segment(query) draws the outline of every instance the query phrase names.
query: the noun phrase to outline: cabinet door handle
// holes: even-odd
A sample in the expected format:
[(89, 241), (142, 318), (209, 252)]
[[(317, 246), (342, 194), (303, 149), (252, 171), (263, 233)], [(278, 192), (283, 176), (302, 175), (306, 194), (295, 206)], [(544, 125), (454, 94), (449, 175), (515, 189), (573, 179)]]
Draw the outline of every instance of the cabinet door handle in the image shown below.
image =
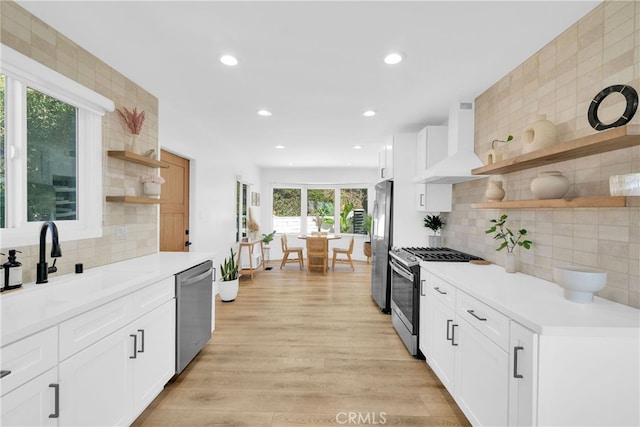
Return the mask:
[(381, 168), (381, 178), (384, 178), (385, 176), (385, 168)]
[(420, 196), (419, 206), (423, 207), (424, 205), (424, 194), (421, 193)]
[(131, 359), (136, 359), (137, 357), (137, 334), (130, 334), (130, 338), (131, 336), (133, 339), (133, 355), (128, 357)]
[(145, 341), (145, 333), (144, 329), (138, 329), (138, 331), (141, 335), (141, 349), (137, 352), (141, 353), (144, 353)]
[(476, 314), (475, 314), (474, 310), (467, 310), (468, 313), (478, 320), (483, 321), (487, 321), (487, 318), (484, 318), (480, 317)]
[(518, 373), (518, 351), (524, 350), (524, 347), (520, 346), (515, 346), (513, 350), (514, 350), (514, 362), (513, 377), (516, 378), (523, 378), (523, 376), (519, 374)]
[(452, 337), (450, 337), (450, 332), (449, 334), (450, 328), (450, 324), (454, 321), (452, 320), (447, 320), (447, 324), (446, 329), (447, 327), (446, 334), (446, 339), (450, 341), (452, 340)]
[(10, 374), (11, 374), (12, 371), (8, 370), (0, 370), (0, 378), (2, 378)]
[(49, 384), (49, 387), (54, 389), (54, 413), (49, 415), (49, 418), (59, 418), (59, 384)]
[(441, 288), (437, 287), (434, 287), (435, 290), (439, 293), (443, 295), (445, 295), (448, 293), (439, 289)]
[(455, 334), (455, 328), (459, 326), (457, 324), (453, 324), (451, 328), (451, 345), (454, 346), (458, 346), (458, 344), (454, 342)]
[(425, 281), (424, 279), (420, 281), (420, 295), (422, 296), (426, 296), (424, 292), (424, 285)]

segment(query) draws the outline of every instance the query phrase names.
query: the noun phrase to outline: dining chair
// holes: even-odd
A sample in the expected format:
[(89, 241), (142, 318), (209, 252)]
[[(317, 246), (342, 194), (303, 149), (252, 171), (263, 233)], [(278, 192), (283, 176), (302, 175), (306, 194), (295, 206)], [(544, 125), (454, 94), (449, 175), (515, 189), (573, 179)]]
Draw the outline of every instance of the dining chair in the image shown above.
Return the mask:
[(325, 237), (307, 237), (306, 242), (308, 269), (310, 271), (314, 269), (321, 269), (325, 276), (328, 269), (328, 239)]
[[(351, 255), (352, 255), (354, 246), (354, 236), (352, 236), (350, 242), (349, 247), (345, 249), (346, 248), (333, 248), (332, 267), (334, 271), (336, 263), (349, 263), (353, 271), (355, 271), (355, 269)], [(338, 258), (338, 255), (343, 255), (347, 258)]]
[[(297, 262), (302, 270), (304, 265), (303, 256), (303, 247), (288, 247), (287, 237), (284, 232), (281, 237), (281, 243), (283, 255), (282, 261), (280, 267), (281, 270), (285, 264), (291, 262)], [(296, 254), (296, 258), (289, 259), (289, 255)]]

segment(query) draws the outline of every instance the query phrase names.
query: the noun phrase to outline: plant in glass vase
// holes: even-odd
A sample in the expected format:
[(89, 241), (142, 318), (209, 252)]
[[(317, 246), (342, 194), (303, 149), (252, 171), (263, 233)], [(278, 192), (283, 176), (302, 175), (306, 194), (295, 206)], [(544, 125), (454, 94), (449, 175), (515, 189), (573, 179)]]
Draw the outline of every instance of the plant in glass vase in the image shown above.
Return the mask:
[(496, 251), (500, 251), (506, 248), (507, 250), (505, 265), (505, 271), (509, 273), (513, 273), (517, 270), (516, 261), (514, 250), (518, 246), (526, 249), (530, 249), (532, 245), (532, 241), (525, 238), (527, 235), (527, 230), (523, 228), (514, 233), (506, 226), (506, 222), (508, 215), (504, 214), (498, 219), (491, 219), (490, 222), (494, 225), (484, 232), (488, 234), (496, 233), (493, 238), (501, 242)]

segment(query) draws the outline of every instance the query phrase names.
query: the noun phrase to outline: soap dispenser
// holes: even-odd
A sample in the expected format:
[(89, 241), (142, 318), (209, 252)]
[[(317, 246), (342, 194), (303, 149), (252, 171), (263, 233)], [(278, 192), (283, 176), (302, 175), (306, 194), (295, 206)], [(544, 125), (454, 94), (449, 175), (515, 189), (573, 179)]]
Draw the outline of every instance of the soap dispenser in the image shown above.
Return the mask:
[(22, 286), (22, 264), (16, 260), (16, 252), (21, 252), (14, 249), (10, 249), (9, 252), (8, 261), (2, 265), (4, 272), (4, 284), (3, 291), (19, 288)]

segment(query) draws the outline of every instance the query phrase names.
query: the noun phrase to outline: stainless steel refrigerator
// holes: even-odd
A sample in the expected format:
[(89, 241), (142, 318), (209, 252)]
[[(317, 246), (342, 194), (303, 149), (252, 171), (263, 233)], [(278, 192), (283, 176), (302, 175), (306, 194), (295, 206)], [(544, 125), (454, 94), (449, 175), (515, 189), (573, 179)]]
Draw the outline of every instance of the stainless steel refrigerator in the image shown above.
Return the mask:
[(388, 260), (392, 242), (392, 207), (393, 181), (383, 181), (375, 185), (375, 199), (372, 216), (371, 247), (372, 245), (372, 278), (371, 287), (372, 297), (384, 313), (390, 313), (390, 270)]

